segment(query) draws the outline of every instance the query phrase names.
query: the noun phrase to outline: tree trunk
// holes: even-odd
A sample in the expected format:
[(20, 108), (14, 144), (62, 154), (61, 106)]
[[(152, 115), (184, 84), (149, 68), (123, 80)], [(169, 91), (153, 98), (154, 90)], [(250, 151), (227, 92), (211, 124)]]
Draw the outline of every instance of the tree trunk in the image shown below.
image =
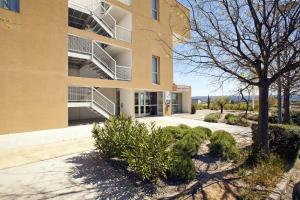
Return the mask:
[(223, 114), (223, 112), (224, 106), (221, 106), (221, 114)]
[(277, 123), (280, 124), (282, 123), (282, 93), (281, 95), (282, 87), (280, 78), (278, 78), (278, 86), (277, 99), (277, 103), (278, 107), (277, 105), (278, 112)]
[(267, 156), (269, 156), (270, 151), (269, 148), (268, 125), (268, 121), (269, 115), (268, 117), (269, 106), (268, 101), (269, 89), (269, 85), (265, 84), (261, 84), (264, 86), (260, 86), (259, 89), (259, 111), (258, 130), (257, 141), (255, 142), (258, 142), (257, 147)]
[(286, 124), (290, 124), (290, 87), (288, 84), (285, 88), (284, 86), (284, 115), (283, 122)]

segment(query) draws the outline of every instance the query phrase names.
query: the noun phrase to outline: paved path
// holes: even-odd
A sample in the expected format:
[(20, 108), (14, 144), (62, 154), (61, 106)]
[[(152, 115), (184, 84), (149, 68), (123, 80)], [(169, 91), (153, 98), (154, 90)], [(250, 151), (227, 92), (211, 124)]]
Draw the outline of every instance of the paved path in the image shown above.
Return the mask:
[[(140, 199), (150, 195), (153, 188), (146, 188), (142, 186), (134, 179), (121, 170), (116, 170), (111, 164), (97, 156), (94, 152), (90, 152), (93, 148), (93, 142), (90, 131), (92, 126), (79, 126), (63, 129), (59, 129), (44, 131), (6, 135), (0, 136), (0, 199), (88, 199), (124, 199)], [(159, 126), (186, 124), (193, 127), (198, 126), (202, 126), (210, 128), (214, 130), (222, 129), (232, 133), (239, 140), (244, 140), (249, 141), (250, 135), (250, 128), (232, 126), (220, 123), (216, 124), (196, 120), (177, 117), (152, 117), (138, 119), (139, 121), (147, 123), (155, 122)]]
[[(92, 125), (85, 125), (81, 126), (75, 126), (62, 129), (58, 129), (21, 133), (2, 135), (0, 137), (0, 169), (12, 167), (61, 156), (93, 149), (94, 148), (91, 133)], [(250, 139), (251, 135), (251, 131), (249, 127), (243, 127), (233, 126), (222, 123), (211, 123), (198, 120), (190, 119), (179, 117), (166, 117), (157, 117), (139, 118), (138, 120), (149, 124), (154, 121), (159, 126), (166, 126), (184, 124), (188, 125), (192, 127), (199, 126), (203, 126), (215, 130), (225, 130), (233, 134), (239, 142), (243, 143), (251, 141)]]
[(91, 138), (91, 133), (92, 125), (84, 125), (82, 126), (77, 126), (60, 129), (56, 129), (40, 131), (28, 132), (4, 135), (0, 135), (0, 169), (12, 167), (30, 163), (61, 156), (93, 149), (93, 142)]
[(250, 144), (251, 142), (251, 128), (249, 127), (245, 127), (229, 125), (224, 123), (214, 123), (206, 122), (201, 120), (189, 119), (180, 117), (180, 115), (177, 115), (177, 117), (175, 116), (170, 117), (166, 116), (162, 117), (155, 117), (141, 118), (138, 120), (142, 122), (149, 123), (153, 122), (157, 125), (162, 127), (167, 126), (173, 126), (181, 124), (185, 124), (190, 126), (192, 127), (201, 126), (206, 127), (212, 130), (213, 131), (220, 130), (224, 130), (229, 132), (232, 133), (236, 140), (240, 143), (246, 144)]
[(138, 184), (131, 180), (122, 170), (118, 171), (111, 166), (110, 164), (103, 160), (93, 152), (87, 152), (83, 153), (79, 153), (34, 163), (8, 169), (0, 170), (0, 200), (11, 200), (28, 199), (32, 200), (51, 199), (79, 199), (77, 200), (86, 199), (142, 199), (144, 188), (140, 188)]

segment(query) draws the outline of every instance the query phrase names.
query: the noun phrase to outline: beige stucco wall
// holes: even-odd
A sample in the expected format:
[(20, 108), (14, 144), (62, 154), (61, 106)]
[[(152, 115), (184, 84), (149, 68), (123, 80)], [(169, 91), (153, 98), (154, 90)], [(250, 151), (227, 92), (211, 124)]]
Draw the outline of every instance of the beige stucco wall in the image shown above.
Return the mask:
[(65, 127), (67, 126), (67, 25), (67, 0), (52, 1), (20, 0), (20, 13), (16, 13), (0, 8), (0, 15), (9, 21), (7, 25), (0, 21), (0, 91), (1, 95), (0, 102), (1, 106), (0, 125), (0, 134), (15, 132)]
[[(47, 1), (43, 0), (20, 0), (20, 13), (16, 13), (0, 8), (0, 16), (8, 20), (8, 26), (0, 21), (0, 71), (1, 75), (0, 84), (1, 99), (0, 134), (56, 128), (66, 127), (68, 123), (68, 109), (67, 104), (68, 86), (81, 86), (111, 88), (122, 88), (121, 93), (121, 104), (123, 99), (127, 106), (122, 108), (124, 112), (134, 114), (134, 90), (163, 91), (171, 91), (173, 80), (173, 64), (171, 52), (168, 48), (173, 46), (172, 30), (170, 28), (170, 17), (174, 11), (170, 6), (169, 1), (174, 3), (174, 0), (161, 0), (159, 6), (159, 22), (151, 19), (151, 0), (134, 0), (132, 6), (127, 6), (115, 0), (108, 0), (114, 5), (127, 10), (132, 13), (132, 44), (122, 41), (101, 36), (91, 32), (68, 27), (68, 0)], [(111, 44), (132, 50), (132, 81), (103, 80), (92, 78), (68, 77), (67, 34), (73, 34)], [(152, 69), (151, 62), (152, 55), (160, 56), (160, 85), (152, 84)]]
[[(187, 25), (183, 25), (182, 12), (183, 11), (188, 13), (188, 10), (174, 0), (163, 0), (159, 1), (159, 20), (157, 21), (152, 19), (151, 10), (151, 1), (147, 0), (142, 0), (134, 1), (130, 7), (115, 0), (108, 0), (111, 4), (131, 12), (132, 16), (132, 43), (130, 43), (102, 36), (95, 33), (68, 27), (68, 33), (89, 39), (97, 40), (108, 44), (125, 48), (132, 49), (132, 80), (128, 82), (120, 81), (114, 81), (100, 80), (85, 78), (83, 79), (69, 76), (68, 81), (70, 85), (78, 85), (78, 83), (89, 86), (93, 86), (119, 88), (132, 88), (136, 90), (169, 91), (172, 91), (173, 77), (173, 61), (171, 48), (173, 47), (173, 30), (178, 34), (183, 34), (184, 37), (189, 37), (189, 31), (186, 31)], [(160, 59), (160, 85), (152, 84), (152, 55), (158, 56)]]

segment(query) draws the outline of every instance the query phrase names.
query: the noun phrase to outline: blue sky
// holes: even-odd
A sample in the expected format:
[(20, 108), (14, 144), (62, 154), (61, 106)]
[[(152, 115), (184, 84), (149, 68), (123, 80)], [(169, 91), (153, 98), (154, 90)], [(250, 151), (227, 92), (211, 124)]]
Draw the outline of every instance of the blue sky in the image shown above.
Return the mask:
[[(207, 96), (208, 94), (212, 96), (230, 95), (233, 95), (235, 87), (233, 86), (237, 83), (233, 82), (226, 82), (226, 85), (225, 83), (222, 90), (219, 85), (213, 84), (214, 80), (212, 78), (201, 76), (197, 76), (194, 74), (187, 74), (183, 72), (190, 67), (186, 65), (181, 63), (179, 63), (174, 61), (174, 82), (177, 84), (181, 84), (188, 85), (192, 86), (192, 96)], [(178, 0), (179, 2), (188, 7), (186, 0)]]

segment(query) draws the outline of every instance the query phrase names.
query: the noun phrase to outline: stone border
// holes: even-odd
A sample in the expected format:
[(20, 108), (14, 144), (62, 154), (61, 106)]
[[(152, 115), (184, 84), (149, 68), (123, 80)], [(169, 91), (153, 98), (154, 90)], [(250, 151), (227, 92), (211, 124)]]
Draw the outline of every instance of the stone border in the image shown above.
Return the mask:
[(283, 175), (283, 176), (280, 181), (276, 186), (275, 188), (270, 194), (267, 199), (268, 200), (281, 200), (282, 198), (282, 196), (286, 191), (288, 184), (295, 169), (293, 168), (297, 165), (296, 164), (300, 165), (300, 160), (299, 158), (300, 154), (300, 150), (298, 153), (295, 161), (292, 165), (291, 169)]

